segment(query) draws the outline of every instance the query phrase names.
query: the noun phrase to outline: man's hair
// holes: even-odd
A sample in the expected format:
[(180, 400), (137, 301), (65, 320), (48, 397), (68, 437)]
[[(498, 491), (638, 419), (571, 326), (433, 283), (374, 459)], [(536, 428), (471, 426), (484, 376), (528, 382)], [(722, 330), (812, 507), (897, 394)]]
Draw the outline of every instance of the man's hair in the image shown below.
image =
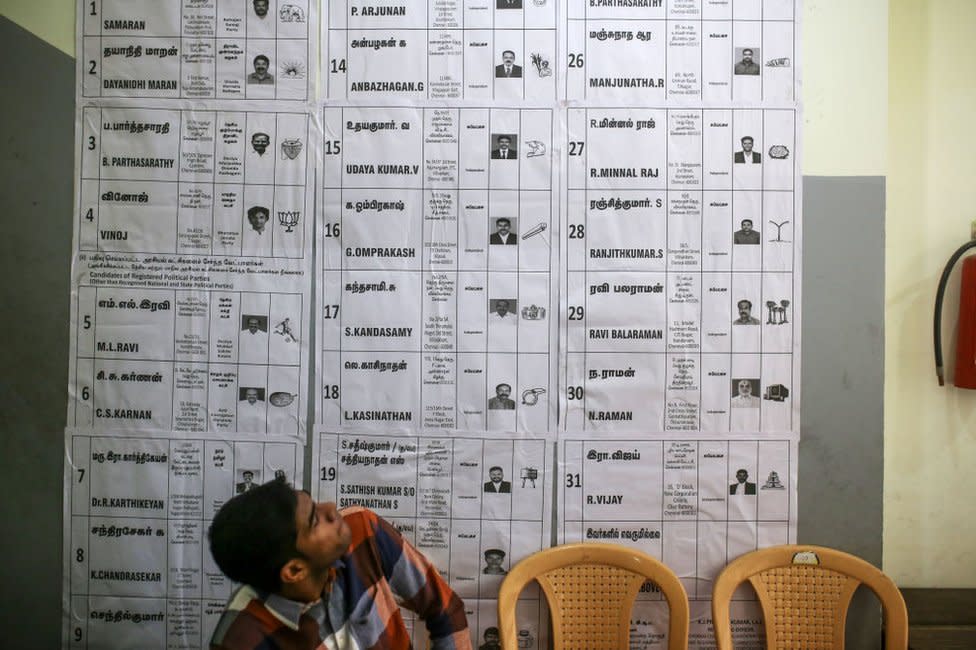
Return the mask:
[(740, 225), (743, 226), (747, 223), (750, 225), (753, 225), (753, 220), (751, 219), (743, 219)]
[(509, 218), (503, 217), (501, 218), (497, 218), (496, 221), (496, 226), (502, 223), (503, 222), (508, 224), (511, 225), (511, 221)]
[(509, 143), (511, 142), (511, 137), (506, 135), (499, 135), (497, 139), (500, 144), (503, 140), (510, 142)]
[(743, 56), (747, 54), (748, 53), (749, 55), (753, 55), (753, 49), (749, 48), (744, 48), (742, 51)]
[(270, 65), (270, 59), (266, 56), (262, 54), (256, 56), (253, 60), (253, 64), (256, 64), (259, 60), (263, 60), (266, 64)]
[(750, 310), (752, 306), (752, 302), (747, 299), (740, 299), (736, 304), (737, 308), (741, 308), (741, 307), (744, 303)]
[(510, 50), (504, 50), (502, 53), (502, 55), (503, 59), (506, 54), (511, 54), (513, 58), (516, 56), (514, 51)]
[(255, 138), (259, 136), (270, 139), (270, 137), (268, 134), (261, 132), (255, 132), (251, 137), (252, 142)]
[(504, 550), (498, 549), (493, 549), (495, 548), (484, 551), (484, 556), (486, 560), (490, 556), (498, 556), (504, 558), (505, 554)]
[(288, 560), (301, 556), (296, 547), (297, 532), (296, 521), (297, 495), (282, 476), (232, 498), (218, 511), (208, 531), (211, 554), (222, 572), (236, 582), (247, 584), (266, 592), (277, 592), (281, 589), (280, 570)]
[(755, 143), (754, 142), (754, 138), (751, 136), (745, 136), (741, 138), (741, 142), (743, 142), (743, 143), (747, 141)]
[(509, 391), (511, 391), (511, 387), (509, 384), (505, 383), (501, 383), (497, 385), (496, 386), (496, 393), (501, 387), (505, 386), (504, 387), (508, 388)]
[(249, 220), (253, 220), (258, 213), (263, 213), (266, 217), (270, 217), (270, 213), (268, 209), (262, 206), (253, 206), (247, 210), (247, 216)]
[(244, 470), (242, 473), (242, 477), (247, 477), (249, 474), (253, 479), (254, 474), (255, 473), (251, 470)]
[(487, 638), (488, 634), (492, 634), (499, 637), (499, 631), (497, 627), (492, 626), (485, 629), (484, 631), (483, 638)]
[(489, 473), (493, 472), (494, 471), (504, 472), (503, 468), (499, 466), (493, 466), (489, 468)]

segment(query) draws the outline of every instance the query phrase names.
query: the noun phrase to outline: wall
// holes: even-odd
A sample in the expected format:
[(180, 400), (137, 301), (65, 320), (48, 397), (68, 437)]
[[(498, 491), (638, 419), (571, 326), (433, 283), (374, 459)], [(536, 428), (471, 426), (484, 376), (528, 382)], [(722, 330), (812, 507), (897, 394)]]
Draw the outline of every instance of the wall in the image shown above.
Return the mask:
[[(976, 587), (976, 518), (971, 516), (976, 490), (971, 471), (976, 464), (976, 392), (937, 387), (931, 339), (934, 293), (942, 270), (950, 254), (969, 239), (969, 222), (976, 218), (976, 131), (971, 124), (976, 99), (976, 40), (971, 33), (976, 22), (976, 4), (970, 0), (891, 0), (891, 43), (904, 44), (890, 50), (890, 121), (886, 316), (886, 430), (884, 552), (884, 567), (900, 585), (915, 587)], [(959, 284), (958, 271), (947, 295), (943, 335), (947, 352), (954, 349)]]

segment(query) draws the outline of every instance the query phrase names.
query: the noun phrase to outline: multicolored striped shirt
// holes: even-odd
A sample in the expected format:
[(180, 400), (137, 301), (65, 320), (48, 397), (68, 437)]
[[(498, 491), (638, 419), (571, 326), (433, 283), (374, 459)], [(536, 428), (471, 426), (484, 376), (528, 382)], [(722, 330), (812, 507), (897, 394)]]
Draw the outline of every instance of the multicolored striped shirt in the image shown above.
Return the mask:
[(426, 624), (433, 650), (471, 650), (472, 646), (462, 601), (450, 588), (427, 558), (405, 540), (393, 526), (367, 509), (357, 507), (344, 510), (342, 514), (353, 535), (348, 552), (336, 562), (334, 579), (321, 599), (309, 604), (294, 601), (244, 585), (233, 594), (211, 638), (211, 650), (333, 650), (341, 648), (355, 650), (407, 650), (413, 647), (399, 606), (415, 612)]

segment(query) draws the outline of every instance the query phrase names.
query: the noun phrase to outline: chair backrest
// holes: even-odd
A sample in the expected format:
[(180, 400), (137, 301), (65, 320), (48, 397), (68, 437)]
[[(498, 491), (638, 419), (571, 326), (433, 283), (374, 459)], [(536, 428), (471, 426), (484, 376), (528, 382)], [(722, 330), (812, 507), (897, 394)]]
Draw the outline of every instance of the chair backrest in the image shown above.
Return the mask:
[(904, 599), (894, 582), (877, 568), (860, 558), (838, 550), (818, 546), (785, 545), (771, 547), (748, 553), (731, 562), (718, 576), (713, 587), (712, 614), (718, 650), (733, 650), (730, 620), (730, 604), (733, 593), (743, 581), (748, 580), (758, 596), (765, 620), (767, 650), (802, 648), (809, 650), (844, 650), (847, 609), (858, 585), (864, 584), (876, 594), (882, 604), (885, 618), (885, 650), (906, 650), (908, 641), (908, 620)]
[(516, 602), (523, 588), (534, 579), (540, 584), (547, 600), (552, 621), (552, 647), (562, 650), (629, 650), (630, 622), (633, 604), (642, 585), (648, 580), (653, 581), (667, 599), (669, 610), (669, 650), (683, 650), (687, 647), (689, 628), (689, 606), (686, 593), (678, 577), (664, 564), (642, 552), (618, 545), (598, 543), (578, 543), (558, 546), (535, 553), (516, 564), (502, 582), (498, 599), (498, 618), (503, 650), (517, 650)]

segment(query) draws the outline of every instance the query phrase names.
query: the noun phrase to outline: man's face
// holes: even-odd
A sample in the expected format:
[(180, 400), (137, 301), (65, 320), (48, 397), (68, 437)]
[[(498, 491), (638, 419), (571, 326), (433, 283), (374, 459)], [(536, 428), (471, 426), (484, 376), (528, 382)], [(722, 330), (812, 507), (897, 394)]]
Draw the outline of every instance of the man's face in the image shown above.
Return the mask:
[(253, 473), (248, 471), (247, 471), (243, 473), (243, 479), (244, 483), (248, 484), (252, 483), (253, 479)]
[(506, 236), (509, 234), (511, 226), (510, 221), (506, 220), (497, 220), (496, 225), (498, 234), (502, 236)]
[(745, 319), (749, 318), (751, 315), (751, 306), (748, 302), (744, 301), (740, 301), (737, 306), (740, 318)]
[(256, 15), (263, 18), (267, 15), (269, 6), (269, 0), (254, 0), (253, 4), (254, 10)]
[[(738, 384), (738, 389), (739, 395), (744, 396), (750, 396), (752, 387), (750, 381), (746, 380), (740, 380)], [(737, 472), (737, 476), (742, 473), (741, 469), (740, 472)]]
[(253, 216), (249, 217), (249, 219), (253, 229), (260, 232), (264, 230), (268, 217), (267, 213), (263, 212), (256, 212)]
[(250, 333), (254, 334), (258, 331), (259, 327), (259, 323), (258, 323), (257, 319), (251, 318), (247, 322), (247, 328)]
[(745, 49), (747, 50), (743, 50), (742, 57), (742, 61), (745, 63), (752, 63), (753, 55), (752, 50)]
[(748, 153), (752, 151), (754, 142), (752, 138), (745, 138), (741, 140), (743, 151)]
[(257, 401), (258, 393), (257, 389), (253, 388), (246, 389), (245, 397), (249, 404), (253, 404)]
[(508, 313), (509, 309), (509, 305), (508, 301), (503, 300), (499, 300), (496, 304), (496, 313), (500, 316), (504, 316)]
[(495, 553), (491, 553), (486, 556), (486, 563), (487, 567), (494, 569), (500, 568), (502, 564), (502, 556)]
[(513, 65), (515, 60), (515, 56), (514, 52), (510, 51), (505, 51), (507, 52), (503, 52), (502, 57), (503, 63), (507, 66)]
[(505, 150), (509, 149), (510, 142), (510, 138), (506, 137), (500, 137), (498, 141), (500, 149)]
[(500, 641), (498, 632), (492, 631), (486, 631), (484, 635), (484, 639), (487, 644), (498, 644)]
[(267, 73), (269, 66), (269, 62), (262, 58), (254, 60), (254, 69), (256, 74), (262, 76)]
[(503, 470), (494, 469), (489, 471), (489, 477), (492, 482), (497, 484), (501, 482), (503, 478)]
[(497, 397), (502, 398), (508, 398), (511, 393), (511, 387), (504, 384), (496, 387), (496, 393)]
[(748, 472), (744, 470), (738, 470), (736, 473), (736, 478), (739, 483), (745, 483), (748, 477)]
[(254, 151), (259, 154), (263, 155), (270, 143), (270, 138), (268, 135), (261, 133), (253, 134), (251, 141)]
[(313, 569), (318, 572), (327, 570), (347, 549), (351, 540), (351, 530), (344, 521), (334, 502), (325, 502), (315, 503), (307, 492), (296, 491), (298, 500), (296, 511), (296, 548)]
[(741, 230), (747, 233), (751, 231), (753, 227), (753, 222), (749, 220), (745, 220), (741, 222)]

